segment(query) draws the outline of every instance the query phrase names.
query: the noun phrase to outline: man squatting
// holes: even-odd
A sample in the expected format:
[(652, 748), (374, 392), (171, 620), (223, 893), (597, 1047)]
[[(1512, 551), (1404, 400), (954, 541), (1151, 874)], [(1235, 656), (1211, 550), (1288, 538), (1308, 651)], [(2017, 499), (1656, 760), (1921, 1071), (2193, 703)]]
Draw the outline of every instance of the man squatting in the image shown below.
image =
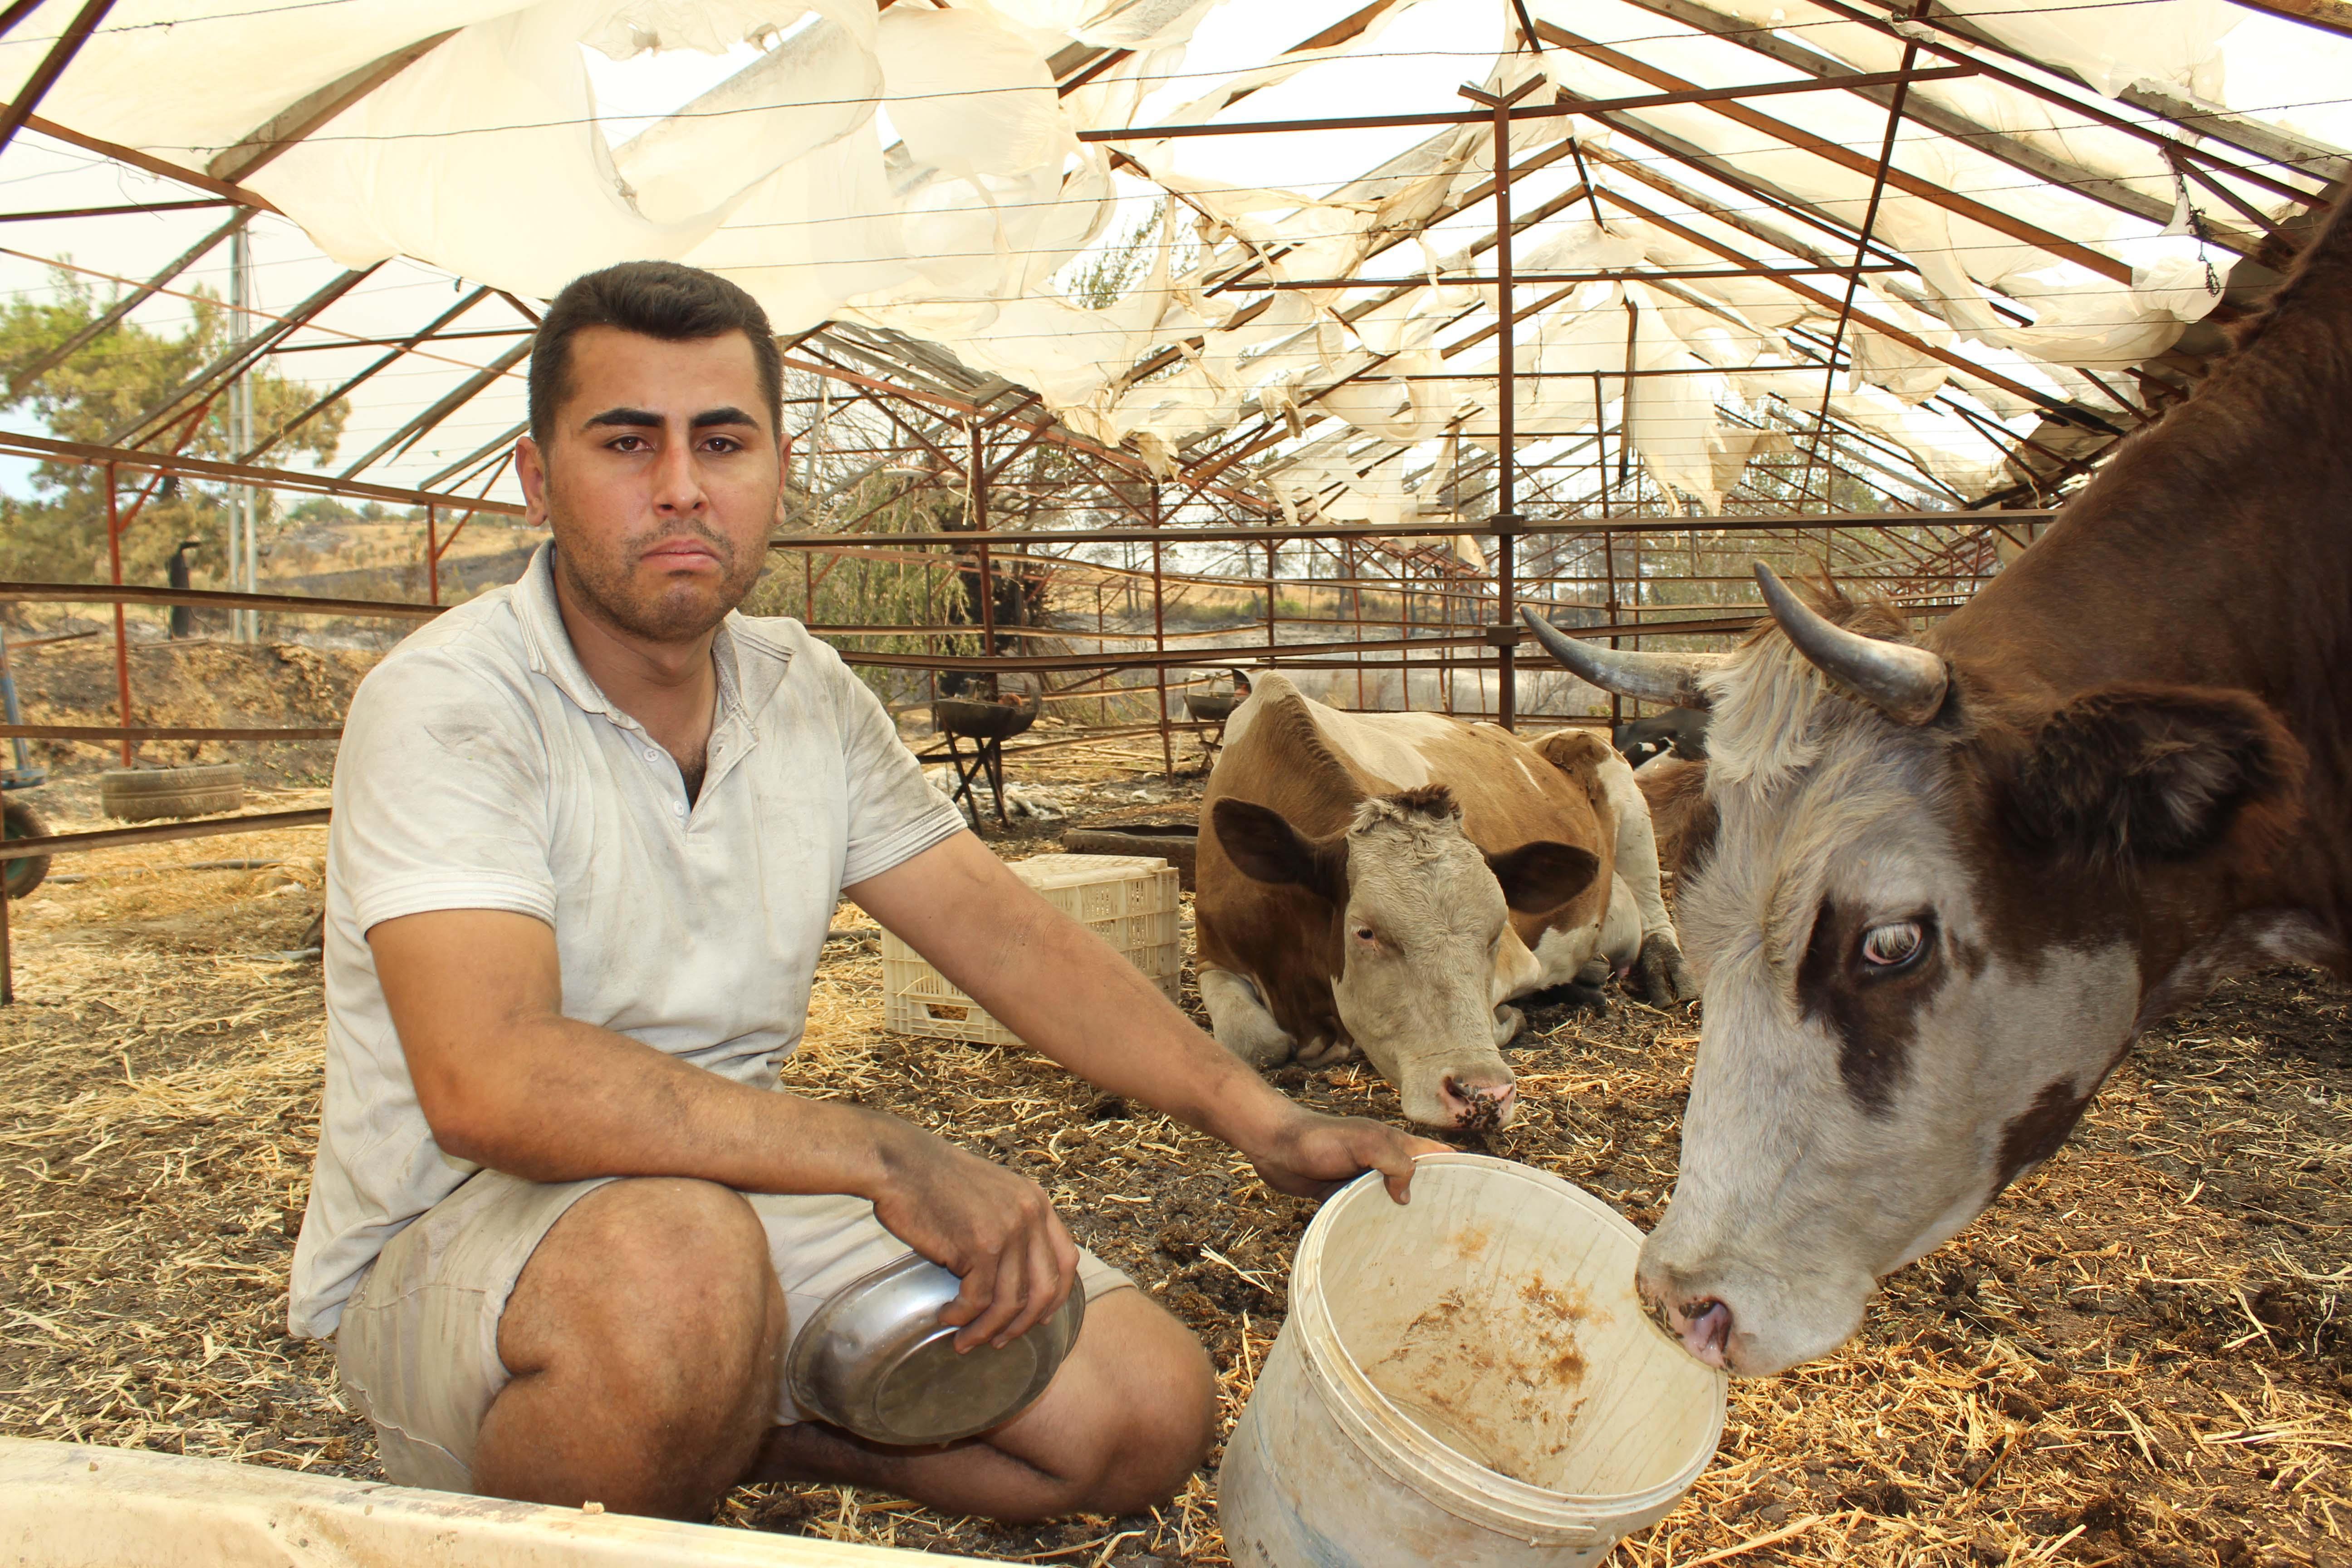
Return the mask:
[[(531, 520), (552, 533), (514, 585), (480, 595), (412, 635), (360, 687), (335, 767), (324, 957), (328, 1032), (322, 1137), (291, 1278), (291, 1331), (327, 1338), (396, 1483), (702, 1519), (733, 1484), (757, 1479), (850, 1482), (1000, 1520), (1139, 1510), (1174, 1493), (1213, 1438), (1213, 1380), (1198, 1342), (1122, 1274), (1076, 1246), (1039, 1185), (889, 1115), (781, 1091), (777, 1064), (800, 1040), (825, 930), (845, 894), (1040, 1051), (1098, 1088), (1175, 1116), (1239, 1149), (1273, 1189), (1311, 1196), (1374, 1167), (1402, 1203), (1420, 1141), (1373, 1121), (1314, 1115), (1290, 1103), (1200, 1031), (1125, 961), (1016, 879), (928, 785), (876, 697), (797, 622), (735, 613), (761, 570), (782, 494), (780, 356), (761, 307), (730, 282), (679, 265), (638, 262), (580, 278), (554, 300), (538, 332), (517, 466)], [(959, 1346), (1009, 1342), (1084, 1289), (1084, 1332), (1043, 1399), (995, 1431), (937, 1448), (889, 1449), (802, 1417), (779, 1377), (793, 1331), (834, 1290), (911, 1248), (961, 1277)]]

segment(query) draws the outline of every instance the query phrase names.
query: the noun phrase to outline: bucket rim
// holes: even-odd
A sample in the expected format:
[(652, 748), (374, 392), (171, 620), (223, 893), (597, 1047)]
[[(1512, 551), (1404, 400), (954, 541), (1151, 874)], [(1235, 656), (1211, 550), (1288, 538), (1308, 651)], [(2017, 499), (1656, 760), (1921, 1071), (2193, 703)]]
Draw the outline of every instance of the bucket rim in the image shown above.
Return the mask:
[[(1484, 1465), (1436, 1438), (1385, 1394), (1357, 1363), (1331, 1320), (1320, 1280), (1323, 1247), (1342, 1212), (1376, 1191), (1387, 1198), (1380, 1172), (1366, 1172), (1328, 1200), (1311, 1221), (1297, 1249), (1292, 1268), (1292, 1319), (1301, 1322), (1300, 1346), (1307, 1370), (1320, 1382), (1337, 1384), (1370, 1420), (1350, 1422), (1400, 1463), (1409, 1463), (1421, 1481), (1436, 1483), (1472, 1514), (1509, 1521), (1510, 1526), (1580, 1532), (1601, 1528), (1625, 1531), (1649, 1523), (1688, 1490), (1717, 1454), (1727, 1415), (1727, 1376), (1712, 1368), (1716, 1400), (1706, 1436), (1675, 1474), (1650, 1487), (1623, 1493), (1564, 1493), (1519, 1479)], [(1416, 1164), (1480, 1169), (1522, 1181), (1563, 1198), (1638, 1247), (1645, 1234), (1602, 1201), (1555, 1174), (1513, 1161), (1458, 1151), (1415, 1156)], [(1645, 1313), (1641, 1318), (1651, 1331), (1665, 1337)]]

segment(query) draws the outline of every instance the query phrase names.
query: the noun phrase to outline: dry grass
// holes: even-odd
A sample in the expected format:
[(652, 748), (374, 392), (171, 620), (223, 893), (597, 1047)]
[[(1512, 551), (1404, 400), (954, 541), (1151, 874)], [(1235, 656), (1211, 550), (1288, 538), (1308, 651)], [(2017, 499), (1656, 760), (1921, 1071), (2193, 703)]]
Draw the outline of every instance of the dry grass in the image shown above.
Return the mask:
[[(2287, 972), (2238, 983), (2139, 1048), (2063, 1154), (1952, 1246), (1895, 1279), (1855, 1345), (1787, 1379), (1737, 1386), (1722, 1453), (1683, 1507), (1613, 1559), (1645, 1568), (1848, 1561), (1864, 1564), (2352, 1565), (2352, 1353), (2345, 1239), (2352, 1234), (2352, 1026), (2341, 987)], [(89, 876), (16, 907), (21, 1003), (0, 1026), (0, 1431), (374, 1474), (366, 1430), (335, 1402), (328, 1354), (283, 1336), (284, 1274), (315, 1138), (320, 1031), (317, 966), (276, 960), (313, 910), (320, 831), (86, 856), (68, 868)], [(1216, 1365), (1229, 1422), (1244, 1403), (1285, 1313), (1287, 1258), (1311, 1207), (1265, 1192), (1233, 1153), (1144, 1110), (1106, 1098), (1030, 1055), (883, 1035), (875, 942), (852, 910), (830, 944), (792, 1086), (898, 1111), (1040, 1178), (1083, 1241), (1128, 1271), (1202, 1336)], [(1517, 1057), (1530, 1113), (1485, 1146), (1559, 1173), (1649, 1224), (1670, 1184), (1695, 1026), (1624, 1004), (1601, 1021), (1538, 1013), (1544, 1037)], [(1223, 1563), (1209, 1474), (1153, 1516), (1007, 1530), (836, 1487), (743, 1489), (722, 1505), (721, 1522), (1034, 1563)], [(1394, 1094), (1358, 1066), (1277, 1076), (1286, 1090), (1317, 1106), (1394, 1117)], [(285, 862), (254, 871), (175, 869), (235, 855)]]
[[(235, 839), (239, 857), (287, 862), (257, 870), (172, 871), (174, 866), (223, 856), (221, 840), (157, 845), (78, 857), (71, 869), (89, 880), (41, 891), (12, 910), (20, 1003), (0, 1023), (0, 1426), (16, 1435), (113, 1444), (304, 1468), (349, 1462), (366, 1449), (365, 1428), (334, 1400), (328, 1355), (284, 1334), (285, 1271), (315, 1149), (322, 1025), (317, 966), (267, 956), (290, 947), (315, 910), (321, 828)], [(257, 803), (289, 808), (323, 802), (316, 791)]]

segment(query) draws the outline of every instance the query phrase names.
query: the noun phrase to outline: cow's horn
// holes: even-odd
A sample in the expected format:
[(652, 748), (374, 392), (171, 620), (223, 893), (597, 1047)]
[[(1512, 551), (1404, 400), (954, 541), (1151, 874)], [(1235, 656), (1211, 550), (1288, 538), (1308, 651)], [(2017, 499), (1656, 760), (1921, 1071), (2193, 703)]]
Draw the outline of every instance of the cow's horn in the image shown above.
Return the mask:
[(1840, 686), (1865, 699), (1895, 721), (1908, 725), (1925, 724), (1940, 710), (1950, 680), (1944, 661), (1931, 651), (1909, 644), (1870, 637), (1833, 624), (1791, 592), (1769, 565), (1758, 561), (1753, 568), (1768, 607), (1792, 645), (1813, 665)]
[(1545, 647), (1573, 674), (1597, 687), (1618, 695), (1673, 705), (1704, 707), (1709, 700), (1700, 686), (1701, 678), (1727, 659), (1728, 655), (1696, 653), (1651, 653), (1620, 650), (1568, 636), (1525, 606), (1521, 616)]

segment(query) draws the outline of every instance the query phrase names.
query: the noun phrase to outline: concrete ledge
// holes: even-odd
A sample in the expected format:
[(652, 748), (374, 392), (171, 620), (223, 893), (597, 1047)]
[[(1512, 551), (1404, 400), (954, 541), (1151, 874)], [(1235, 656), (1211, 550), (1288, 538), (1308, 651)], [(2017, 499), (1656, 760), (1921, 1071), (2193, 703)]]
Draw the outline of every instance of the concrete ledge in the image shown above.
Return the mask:
[(0, 1563), (12, 1568), (885, 1568), (888, 1565), (978, 1561), (498, 1500), (136, 1450), (0, 1438)]

